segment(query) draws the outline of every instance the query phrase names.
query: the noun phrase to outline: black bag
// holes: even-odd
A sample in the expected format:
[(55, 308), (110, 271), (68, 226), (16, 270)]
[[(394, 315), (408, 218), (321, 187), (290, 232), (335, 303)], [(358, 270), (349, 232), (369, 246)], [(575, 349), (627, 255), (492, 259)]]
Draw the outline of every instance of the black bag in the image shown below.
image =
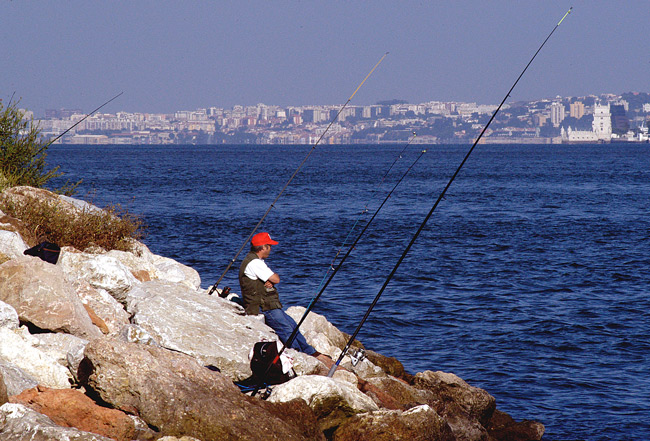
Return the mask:
[(259, 382), (269, 385), (274, 385), (283, 383), (288, 381), (295, 376), (293, 369), (289, 369), (287, 373), (283, 372), (282, 360), (278, 356), (278, 347), (276, 341), (263, 341), (255, 343), (250, 361), (250, 367), (254, 378)]
[(24, 255), (29, 255), (41, 258), (43, 260), (49, 263), (56, 264), (58, 260), (60, 253), (60, 247), (56, 244), (49, 242), (45, 241), (35, 246), (24, 251)]

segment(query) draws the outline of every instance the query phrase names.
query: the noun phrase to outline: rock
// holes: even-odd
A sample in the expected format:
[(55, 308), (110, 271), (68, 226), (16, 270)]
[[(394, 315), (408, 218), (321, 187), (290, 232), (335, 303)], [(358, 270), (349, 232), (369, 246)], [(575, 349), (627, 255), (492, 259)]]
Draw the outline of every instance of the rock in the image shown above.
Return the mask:
[(69, 388), (71, 383), (72, 377), (68, 369), (57, 362), (57, 360), (40, 348), (40, 343), (35, 337), (31, 336), (25, 327), (15, 329), (0, 328), (0, 360), (7, 361), (19, 368), (33, 378), (40, 384), (55, 388)]
[(81, 279), (86, 281), (95, 288), (105, 290), (115, 299), (120, 303), (125, 304), (126, 298), (126, 293), (138, 282), (127, 267), (114, 257), (104, 254), (94, 254), (77, 251), (70, 247), (63, 247), (58, 263), (71, 280), (76, 280)]
[(87, 370), (85, 384), (105, 401), (118, 409), (131, 413), (136, 413), (152, 427), (157, 429), (162, 435), (180, 436), (185, 435), (195, 437), (203, 441), (218, 440), (257, 440), (261, 438), (290, 440), (322, 439), (322, 435), (314, 439), (314, 434), (318, 434), (314, 417), (305, 405), (297, 401), (290, 404), (298, 408), (284, 406), (280, 407), (245, 395), (226, 377), (201, 366), (192, 357), (153, 346), (127, 343), (105, 337), (89, 342), (85, 352), (87, 360), (83, 365)]
[(154, 255), (154, 260), (153, 262), (158, 274), (158, 278), (173, 283), (181, 283), (192, 289), (196, 290), (199, 289), (201, 281), (197, 271), (187, 266), (181, 264), (171, 259), (161, 256)]
[(4, 230), (0, 229), (0, 253), (1, 253), (8, 257), (8, 259), (14, 259), (23, 256), (23, 252), (29, 247), (25, 243), (20, 235), (16, 232)]
[(407, 373), (402, 363), (394, 357), (387, 357), (371, 350), (366, 350), (366, 356), (372, 363), (382, 369), (385, 373), (394, 377), (402, 379), (408, 382), (413, 382), (413, 376)]
[[(340, 350), (346, 345), (347, 341), (344, 334), (334, 326), (323, 316), (311, 311), (310, 312), (300, 327), (300, 331), (309, 343), (317, 350), (334, 358), (340, 354)], [(297, 322), (303, 317), (306, 308), (302, 307), (294, 306), (287, 309), (287, 313)]]
[(424, 395), (429, 405), (435, 409), (438, 414), (445, 418), (457, 438), (468, 440), (483, 440), (487, 438), (487, 432), (485, 428), (496, 407), (496, 400), (484, 390), (471, 386), (455, 375), (450, 373), (426, 371), (415, 375), (414, 386), (424, 391)]
[(31, 199), (35, 199), (42, 202), (59, 205), (64, 210), (77, 210), (74, 203), (69, 202), (63, 199), (57, 194), (45, 189), (26, 186), (17, 186), (15, 187), (5, 189), (2, 193), (13, 201), (19, 203)]
[(423, 405), (404, 411), (395, 410), (389, 411), (377, 411), (356, 415), (348, 420), (334, 432), (333, 441), (340, 441), (455, 441), (456, 438), (447, 424), (429, 405)]
[(178, 437), (172, 436), (163, 436), (165, 437), (158, 438), (158, 440), (156, 441), (202, 441), (192, 437), (186, 436)]
[(496, 409), (487, 426), (488, 433), (492, 439), (500, 441), (540, 441), (545, 431), (544, 425), (538, 422), (525, 420), (521, 422), (517, 422), (511, 417), (505, 413)]
[(66, 332), (84, 338), (90, 339), (100, 336), (102, 332), (92, 322), (81, 301), (75, 293), (71, 284), (66, 280), (60, 267), (46, 262), (38, 258), (29, 256), (24, 256), (5, 263), (0, 266), (0, 300), (10, 304), (16, 311), (21, 321), (30, 323), (39, 328), (57, 332)]
[(132, 241), (132, 252), (127, 252), (112, 250), (106, 253), (107, 256), (115, 258), (128, 268), (134, 276), (140, 281), (148, 281), (158, 279), (173, 283), (181, 283), (191, 289), (195, 290), (199, 289), (201, 281), (197, 271), (172, 259), (153, 254), (144, 244), (136, 241)]
[(21, 404), (7, 403), (0, 407), (0, 439), (10, 441), (113, 441), (110, 438), (88, 432), (84, 432), (74, 428), (67, 428), (56, 425), (50, 418), (31, 409)]
[(368, 382), (393, 399), (401, 409), (408, 409), (419, 405), (426, 404), (428, 401), (425, 394), (420, 390), (411, 386), (403, 381), (391, 376), (385, 376), (383, 377), (377, 377), (369, 379)]
[(53, 359), (59, 364), (68, 368), (72, 377), (76, 379), (77, 371), (80, 363), (83, 358), (83, 353), (88, 341), (68, 334), (52, 333), (47, 334), (43, 333), (34, 335), (34, 337), (39, 343), (39, 348)]
[(118, 334), (123, 327), (129, 323), (129, 315), (121, 304), (116, 300), (105, 290), (92, 287), (87, 281), (78, 279), (73, 284), (76, 293), (83, 303), (86, 310), (91, 309), (97, 318), (94, 321), (90, 313), (91, 319), (105, 334), (112, 335)]
[(5, 404), (8, 400), (7, 388), (5, 383), (4, 380), (4, 376), (1, 370), (0, 371), (0, 405), (1, 405)]
[(80, 391), (69, 389), (53, 389), (40, 386), (24, 391), (20, 394), (11, 398), (11, 402), (24, 405), (36, 411), (49, 417), (54, 423), (64, 427), (73, 427), (86, 432), (90, 432), (105, 436), (119, 441), (142, 440), (151, 440), (155, 439), (155, 433), (142, 422), (138, 422), (131, 416), (117, 410), (99, 406), (92, 400)]
[(36, 379), (12, 363), (5, 360), (0, 357), (0, 373), (2, 373), (8, 396), (19, 394), (24, 390), (36, 387), (38, 383)]
[(340, 382), (324, 376), (301, 376), (293, 379), (288, 382), (275, 386), (268, 402), (287, 402), (298, 398), (306, 402), (318, 418), (322, 430), (328, 430), (341, 424), (344, 420), (357, 413), (373, 411), (379, 409), (372, 399), (362, 393), (352, 384), (345, 382)]
[(4, 327), (12, 329), (19, 327), (19, 318), (17, 313), (15, 309), (10, 305), (0, 300), (0, 327)]
[(232, 303), (215, 296), (210, 296), (194, 291), (182, 284), (154, 280), (140, 284), (139, 288), (127, 294), (127, 308), (133, 314), (132, 323), (138, 325), (163, 347), (184, 353), (197, 358), (203, 366), (211, 365), (219, 367), (223, 373), (236, 380), (242, 379), (251, 375), (248, 356), (251, 349), (256, 342), (263, 340), (274, 340), (275, 336), (267, 326), (252, 317), (239, 315)]

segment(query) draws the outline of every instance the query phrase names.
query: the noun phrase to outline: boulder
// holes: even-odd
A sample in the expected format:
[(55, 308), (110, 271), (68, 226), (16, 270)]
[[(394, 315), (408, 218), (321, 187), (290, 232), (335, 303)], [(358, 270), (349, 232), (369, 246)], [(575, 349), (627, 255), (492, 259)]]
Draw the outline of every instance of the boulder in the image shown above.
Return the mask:
[(155, 440), (155, 433), (136, 417), (128, 415), (118, 410), (99, 406), (91, 399), (80, 391), (71, 389), (52, 389), (41, 386), (27, 390), (16, 396), (11, 397), (11, 402), (24, 405), (38, 412), (47, 416), (57, 425), (65, 427), (73, 427), (86, 432), (90, 432), (105, 436), (120, 441), (143, 440)]
[(76, 203), (70, 202), (71, 198), (63, 199), (57, 194), (45, 189), (26, 186), (17, 186), (15, 187), (7, 188), (1, 193), (13, 201), (19, 203), (31, 199), (35, 199), (42, 202), (59, 205), (63, 210), (73, 210), (77, 211), (76, 205), (79, 201)]
[[(334, 358), (338, 356), (347, 343), (347, 337), (333, 325), (327, 321), (325, 317), (310, 310), (310, 312), (300, 327), (300, 331), (309, 343), (317, 350)], [(287, 314), (291, 316), (297, 323), (302, 317), (307, 308), (294, 306), (287, 309)]]
[(166, 257), (155, 255), (153, 255), (153, 263), (156, 269), (157, 278), (174, 283), (181, 283), (192, 289), (196, 290), (199, 289), (201, 281), (198, 272), (194, 269)]
[[(93, 322), (101, 329), (103, 333), (110, 335), (117, 335), (123, 327), (129, 324), (129, 314), (125, 311), (124, 306), (112, 297), (106, 290), (93, 288), (86, 280), (76, 279), (73, 284), (76, 294), (80, 298)], [(91, 315), (94, 314), (95, 318)]]
[(496, 399), (482, 389), (471, 386), (455, 375), (450, 373), (426, 371), (415, 375), (414, 386), (423, 391), (428, 404), (435, 409), (438, 414), (445, 418), (457, 438), (467, 440), (483, 440), (487, 438), (487, 431), (485, 427), (490, 419), (496, 407)]
[(277, 439), (290, 440), (323, 439), (317, 428), (316, 420), (305, 404), (298, 401), (283, 406), (277, 405), (246, 396), (226, 377), (201, 366), (190, 356), (153, 346), (128, 343), (105, 337), (90, 342), (85, 351), (86, 359), (81, 369), (85, 370), (84, 383), (110, 405), (123, 411), (136, 414), (163, 435), (181, 436), (185, 435), (195, 437), (203, 441)]
[(106, 254), (95, 254), (78, 251), (70, 247), (63, 247), (58, 263), (69, 278), (74, 281), (80, 279), (87, 281), (94, 288), (105, 290), (115, 299), (124, 305), (126, 294), (135, 284), (139, 283), (135, 278), (129, 269), (116, 258)]
[(525, 420), (521, 422), (517, 422), (507, 414), (496, 409), (487, 426), (488, 433), (492, 439), (503, 441), (540, 441), (545, 431), (544, 425), (538, 422)]
[(24, 256), (0, 265), (0, 300), (10, 304), (16, 311), (21, 321), (30, 323), (39, 328), (56, 332), (66, 332), (84, 338), (90, 339), (100, 336), (101, 332), (92, 322), (81, 301), (75, 293), (73, 287), (66, 279), (60, 267), (46, 262), (38, 258), (29, 256)]
[(42, 333), (33, 335), (39, 343), (39, 348), (53, 359), (59, 364), (68, 368), (72, 377), (76, 379), (77, 370), (80, 363), (83, 358), (83, 352), (88, 341), (68, 334), (54, 333)]
[(140, 281), (148, 281), (158, 279), (173, 283), (181, 283), (191, 289), (195, 290), (199, 289), (201, 281), (197, 271), (172, 259), (153, 254), (144, 244), (132, 240), (131, 245), (132, 250), (128, 252), (113, 250), (106, 253), (106, 256), (113, 257), (119, 261), (130, 270), (133, 275)]
[(349, 419), (334, 432), (333, 441), (453, 441), (457, 439), (445, 421), (428, 405), (422, 405), (405, 411), (393, 410), (382, 410), (356, 415)]
[(21, 441), (115, 441), (107, 437), (92, 433), (81, 431), (75, 428), (70, 428), (62, 427), (56, 424), (48, 417), (21, 404), (7, 403), (0, 407), (0, 439), (4, 440)]
[(380, 409), (373, 400), (359, 391), (357, 387), (347, 382), (342, 382), (323, 376), (301, 376), (293, 379), (288, 382), (275, 386), (269, 398), (269, 402), (288, 402), (299, 398), (305, 402), (317, 416), (322, 430), (328, 430), (339, 425), (349, 417), (358, 413), (373, 411)]
[(420, 405), (429, 403), (424, 392), (421, 390), (416, 388), (393, 376), (385, 376), (372, 378), (367, 381), (385, 394), (391, 397), (401, 409), (408, 409)]
[(165, 437), (158, 438), (158, 440), (156, 441), (201, 441), (196, 438), (187, 436), (176, 437), (174, 436), (163, 436)]
[(10, 305), (0, 300), (0, 327), (15, 328), (19, 327), (19, 318), (17, 313), (15, 309)]
[(8, 401), (7, 387), (4, 381), (4, 376), (1, 370), (0, 371), (0, 405), (2, 405)]
[(23, 253), (28, 247), (25, 243), (20, 235), (16, 232), (0, 229), (0, 253), (4, 254), (9, 259), (14, 259), (20, 257), (24, 255)]
[(132, 323), (138, 325), (163, 347), (184, 353), (197, 358), (201, 364), (218, 366), (225, 375), (237, 380), (245, 378), (251, 375), (248, 356), (251, 349), (256, 342), (263, 340), (274, 340), (275, 336), (270, 328), (253, 317), (239, 315), (238, 306), (217, 296), (210, 296), (193, 290), (182, 284), (156, 280), (140, 284), (138, 288), (127, 294), (127, 309), (133, 314)]
[(72, 377), (70, 371), (64, 366), (58, 363), (56, 359), (41, 349), (40, 343), (35, 337), (29, 334), (27, 328), (23, 327), (16, 329), (0, 328), (0, 362), (9, 363), (23, 371), (31, 378), (35, 380), (40, 384), (50, 387), (57, 388), (70, 388)]
[(24, 390), (36, 387), (38, 383), (36, 379), (12, 363), (0, 357), (0, 373), (2, 374), (5, 386), (6, 386), (7, 394), (9, 396), (15, 395), (20, 393)]

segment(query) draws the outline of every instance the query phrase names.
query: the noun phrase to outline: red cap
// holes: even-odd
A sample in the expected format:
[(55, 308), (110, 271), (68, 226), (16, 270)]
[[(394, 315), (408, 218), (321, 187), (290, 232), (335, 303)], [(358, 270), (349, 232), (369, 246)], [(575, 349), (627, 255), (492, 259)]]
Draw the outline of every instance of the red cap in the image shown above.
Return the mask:
[(250, 243), (254, 246), (271, 245), (276, 245), (279, 243), (278, 242), (271, 239), (270, 235), (266, 232), (256, 234), (252, 239)]

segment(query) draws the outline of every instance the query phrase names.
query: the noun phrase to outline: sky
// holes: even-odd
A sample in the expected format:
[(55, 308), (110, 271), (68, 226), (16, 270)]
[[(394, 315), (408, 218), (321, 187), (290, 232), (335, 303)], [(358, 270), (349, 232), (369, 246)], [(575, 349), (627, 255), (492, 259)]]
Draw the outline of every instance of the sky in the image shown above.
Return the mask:
[(124, 93), (101, 111), (113, 113), (118, 111), (160, 113), (211, 107), (259, 104), (290, 106), (343, 104), (385, 52), (390, 52), (354, 97), (350, 105), (370, 105), (382, 100), (401, 99), (413, 103), (432, 101), (455, 101), (498, 104), (540, 45), (570, 7), (574, 9), (553, 34), (507, 101), (513, 101), (607, 93), (650, 92), (650, 0), (536, 0), (322, 1), (241, 0), (217, 1), (120, 0), (102, 1), (0, 0), (0, 100), (20, 99), (20, 106), (42, 115), (45, 109), (78, 108), (88, 113), (117, 94)]

